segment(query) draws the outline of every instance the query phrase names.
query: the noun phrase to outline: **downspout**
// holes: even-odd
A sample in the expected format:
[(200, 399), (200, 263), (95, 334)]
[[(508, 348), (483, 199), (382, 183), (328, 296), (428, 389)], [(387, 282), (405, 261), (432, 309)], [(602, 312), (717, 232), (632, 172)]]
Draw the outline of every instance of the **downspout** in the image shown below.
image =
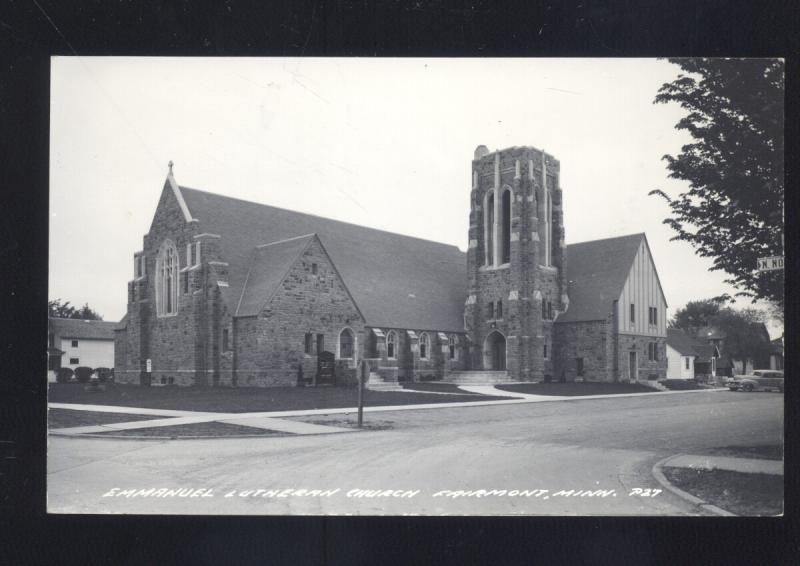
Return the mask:
[(612, 315), (612, 333), (613, 331), (612, 342), (613, 350), (612, 361), (613, 381), (615, 382), (619, 381), (619, 330), (618, 307), (618, 300), (614, 300), (612, 304), (613, 308)]

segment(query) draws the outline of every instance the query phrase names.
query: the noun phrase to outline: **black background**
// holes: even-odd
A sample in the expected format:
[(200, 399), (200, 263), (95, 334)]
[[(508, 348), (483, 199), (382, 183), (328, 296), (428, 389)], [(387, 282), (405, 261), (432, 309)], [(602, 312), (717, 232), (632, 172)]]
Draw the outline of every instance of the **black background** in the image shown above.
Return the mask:
[[(671, 1), (584, 1), (506, 3), (421, 1), (215, 2), (107, 1), (81, 2), (32, 0), (4, 2), (0, 13), (0, 339), (0, 564), (35, 564), (373, 564), (381, 562), (426, 564), (677, 563), (774, 564), (796, 562), (800, 553), (797, 532), (796, 434), (798, 393), (794, 332), (797, 228), (796, 223), (797, 136), (798, 12), (795, 2)], [(787, 58), (787, 264), (786, 516), (782, 518), (490, 518), (198, 517), (46, 516), (46, 397), (45, 372), (48, 216), (49, 62), (50, 55), (293, 56), (393, 56), (524, 57), (739, 56)], [(79, 222), (91, 223), (90, 212)]]

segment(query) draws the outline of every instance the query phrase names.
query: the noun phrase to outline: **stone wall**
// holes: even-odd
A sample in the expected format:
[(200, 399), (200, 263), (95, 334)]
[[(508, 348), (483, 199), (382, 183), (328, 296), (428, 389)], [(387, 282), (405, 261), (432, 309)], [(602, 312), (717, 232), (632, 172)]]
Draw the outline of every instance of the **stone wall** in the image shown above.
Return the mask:
[[(613, 345), (611, 319), (606, 320), (582, 322), (560, 323), (555, 324), (555, 340), (556, 344), (554, 361), (556, 370), (553, 379), (560, 379), (562, 375), (566, 381), (602, 381), (607, 382), (614, 381), (613, 368)], [(578, 374), (578, 358), (582, 358), (584, 370), (582, 376)]]
[[(256, 317), (236, 318), (235, 323), (236, 357), (235, 383), (240, 386), (285, 386), (297, 384), (298, 366), (303, 366), (304, 378), (310, 378), (316, 374), (317, 360), (316, 342), (318, 333), (324, 335), (324, 350), (332, 352), (339, 358), (338, 344), (340, 334), (344, 328), (350, 328), (354, 334), (356, 351), (353, 358), (345, 361), (348, 367), (354, 367), (358, 359), (364, 356), (367, 333), (362, 317), (316, 237), (290, 270), (272, 299)], [(312, 334), (312, 353), (304, 353), (306, 332)], [(312, 273), (312, 263), (317, 263), (317, 275)]]
[[(618, 338), (619, 342), (619, 372), (621, 381), (627, 381), (632, 379), (629, 369), (630, 351), (636, 351), (638, 371), (638, 381), (653, 381), (666, 379), (667, 364), (666, 357), (666, 339), (662, 337), (620, 334)], [(648, 345), (651, 341), (657, 343), (658, 355), (658, 361), (650, 361), (648, 355)]]

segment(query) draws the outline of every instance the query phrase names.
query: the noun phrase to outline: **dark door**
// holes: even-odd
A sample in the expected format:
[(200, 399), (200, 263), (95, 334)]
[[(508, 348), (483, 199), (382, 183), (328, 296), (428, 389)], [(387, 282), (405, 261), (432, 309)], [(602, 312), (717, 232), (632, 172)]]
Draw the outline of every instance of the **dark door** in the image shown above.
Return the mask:
[(333, 385), (335, 380), (335, 356), (332, 352), (324, 351), (318, 354), (318, 360), (316, 380), (316, 385)]
[(493, 348), (493, 368), (501, 371), (506, 369), (506, 348), (505, 339), (499, 339), (494, 341)]

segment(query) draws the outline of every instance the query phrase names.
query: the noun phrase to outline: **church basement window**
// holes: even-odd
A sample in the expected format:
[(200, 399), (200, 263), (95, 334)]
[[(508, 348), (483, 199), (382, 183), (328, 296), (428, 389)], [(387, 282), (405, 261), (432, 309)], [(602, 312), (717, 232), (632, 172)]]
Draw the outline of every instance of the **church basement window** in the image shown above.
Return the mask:
[(584, 358), (580, 357), (576, 359), (577, 376), (583, 376), (584, 374)]

